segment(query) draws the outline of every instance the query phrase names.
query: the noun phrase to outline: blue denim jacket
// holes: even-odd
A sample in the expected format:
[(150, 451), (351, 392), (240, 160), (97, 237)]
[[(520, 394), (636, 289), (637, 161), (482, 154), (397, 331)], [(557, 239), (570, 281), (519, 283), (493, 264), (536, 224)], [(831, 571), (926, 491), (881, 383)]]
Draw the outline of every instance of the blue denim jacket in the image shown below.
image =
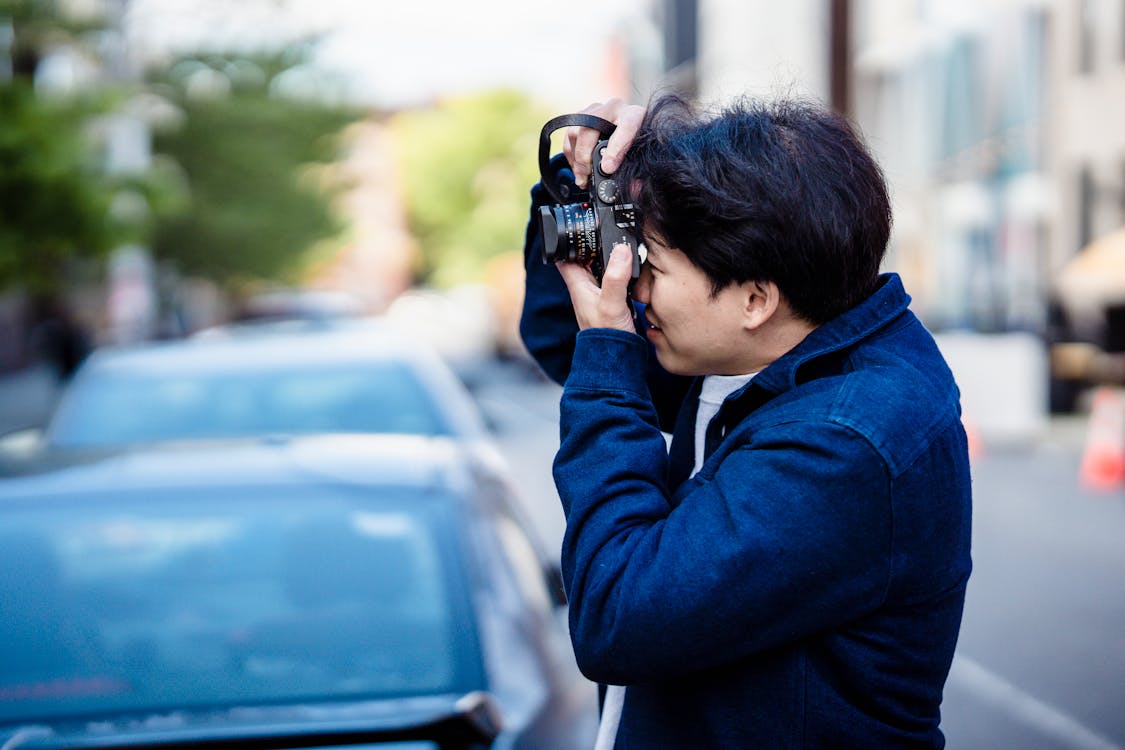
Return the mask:
[[(574, 648), (580, 668), (593, 681), (628, 686), (616, 748), (942, 748), (939, 705), (957, 639), (970, 567), (971, 494), (968, 455), (956, 384), (930, 335), (908, 308), (909, 296), (892, 273), (864, 303), (818, 328), (726, 401), (708, 429), (705, 464), (690, 480), (694, 418), (700, 382), (662, 372), (646, 340), (632, 333), (603, 329), (578, 332), (568, 296), (555, 267), (542, 264), (534, 204), (526, 242), (527, 288), (521, 331), (529, 350), (548, 374), (563, 383), (560, 447), (553, 471), (568, 523), (561, 552)], [(670, 452), (660, 430), (675, 431)]]

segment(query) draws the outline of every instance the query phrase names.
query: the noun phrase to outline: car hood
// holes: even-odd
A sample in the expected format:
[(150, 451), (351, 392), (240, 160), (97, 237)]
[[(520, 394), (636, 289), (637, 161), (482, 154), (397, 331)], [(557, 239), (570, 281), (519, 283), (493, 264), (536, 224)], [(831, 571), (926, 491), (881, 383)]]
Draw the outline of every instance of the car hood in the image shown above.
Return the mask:
[(57, 748), (98, 748), (102, 750), (149, 748), (163, 750), (206, 747), (227, 748), (307, 748), (346, 745), (374, 745), (390, 742), (431, 741), (446, 747), (476, 747), (490, 744), (501, 731), (501, 717), (494, 701), (489, 694), (478, 691), (462, 695), (442, 695), (350, 703), (231, 707), (212, 711), (171, 711), (163, 714), (101, 717), (33, 725), (0, 727), (0, 744), (7, 750), (53, 750)]

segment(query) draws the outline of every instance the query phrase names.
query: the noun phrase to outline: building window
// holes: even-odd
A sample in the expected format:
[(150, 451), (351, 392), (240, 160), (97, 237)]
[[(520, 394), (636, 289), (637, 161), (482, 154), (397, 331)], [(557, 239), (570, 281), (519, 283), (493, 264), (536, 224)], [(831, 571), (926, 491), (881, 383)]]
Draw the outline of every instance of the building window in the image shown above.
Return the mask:
[(1094, 239), (1094, 219), (1097, 188), (1092, 170), (1088, 165), (1084, 165), (1081, 169), (1079, 177), (1079, 226), (1078, 249), (1084, 248)]
[(698, 63), (698, 17), (699, 13), (697, 0), (664, 0), (663, 4), (665, 73), (671, 74), (675, 86), (683, 93), (690, 97), (697, 93), (698, 83), (696, 67)]
[(1078, 45), (1079, 65), (1079, 73), (1086, 74), (1093, 72), (1095, 57), (1096, 13), (1094, 0), (1080, 0), (1078, 21), (1079, 27)]
[(1120, 211), (1120, 225), (1125, 227), (1125, 162), (1122, 163), (1121, 182), (1118, 191), (1118, 195)]

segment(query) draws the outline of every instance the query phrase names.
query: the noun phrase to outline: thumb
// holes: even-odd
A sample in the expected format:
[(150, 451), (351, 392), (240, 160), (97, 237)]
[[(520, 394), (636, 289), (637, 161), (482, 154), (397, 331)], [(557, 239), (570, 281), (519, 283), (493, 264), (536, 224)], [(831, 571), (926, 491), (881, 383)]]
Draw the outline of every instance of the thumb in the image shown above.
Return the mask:
[(601, 284), (603, 295), (613, 298), (624, 296), (627, 291), (628, 285), (632, 277), (632, 252), (626, 244), (615, 244), (612, 250), (609, 261), (604, 271)]
[(601, 281), (601, 290), (598, 299), (598, 312), (602, 327), (615, 328), (628, 331), (634, 330), (631, 309), (628, 302), (628, 286), (631, 279), (632, 265), (630, 248), (622, 244), (614, 247)]

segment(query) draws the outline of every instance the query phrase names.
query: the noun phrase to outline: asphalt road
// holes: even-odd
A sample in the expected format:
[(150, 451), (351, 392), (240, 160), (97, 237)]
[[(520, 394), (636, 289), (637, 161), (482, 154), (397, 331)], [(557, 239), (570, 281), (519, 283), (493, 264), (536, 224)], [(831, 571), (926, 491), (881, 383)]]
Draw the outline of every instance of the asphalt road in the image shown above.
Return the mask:
[(944, 725), (952, 748), (1010, 747), (1031, 750), (1125, 748), (1125, 488), (1096, 493), (1082, 489), (1078, 480), (1083, 445), (1081, 424), (1056, 422), (1048, 439), (1024, 450), (988, 451), (974, 463), (974, 571), (969, 588), (958, 654), (946, 693)]
[[(974, 562), (958, 652), (947, 686), (942, 727), (952, 750), (1125, 750), (1125, 488), (1106, 492), (1085, 492), (1077, 481), (1086, 425), (1082, 419), (1055, 420), (1042, 440), (1019, 448), (988, 446), (974, 462)], [(523, 488), (535, 521), (546, 542), (557, 549), (564, 523), (550, 475), (550, 464), (558, 443), (558, 387), (506, 366), (477, 381), (475, 391)]]

